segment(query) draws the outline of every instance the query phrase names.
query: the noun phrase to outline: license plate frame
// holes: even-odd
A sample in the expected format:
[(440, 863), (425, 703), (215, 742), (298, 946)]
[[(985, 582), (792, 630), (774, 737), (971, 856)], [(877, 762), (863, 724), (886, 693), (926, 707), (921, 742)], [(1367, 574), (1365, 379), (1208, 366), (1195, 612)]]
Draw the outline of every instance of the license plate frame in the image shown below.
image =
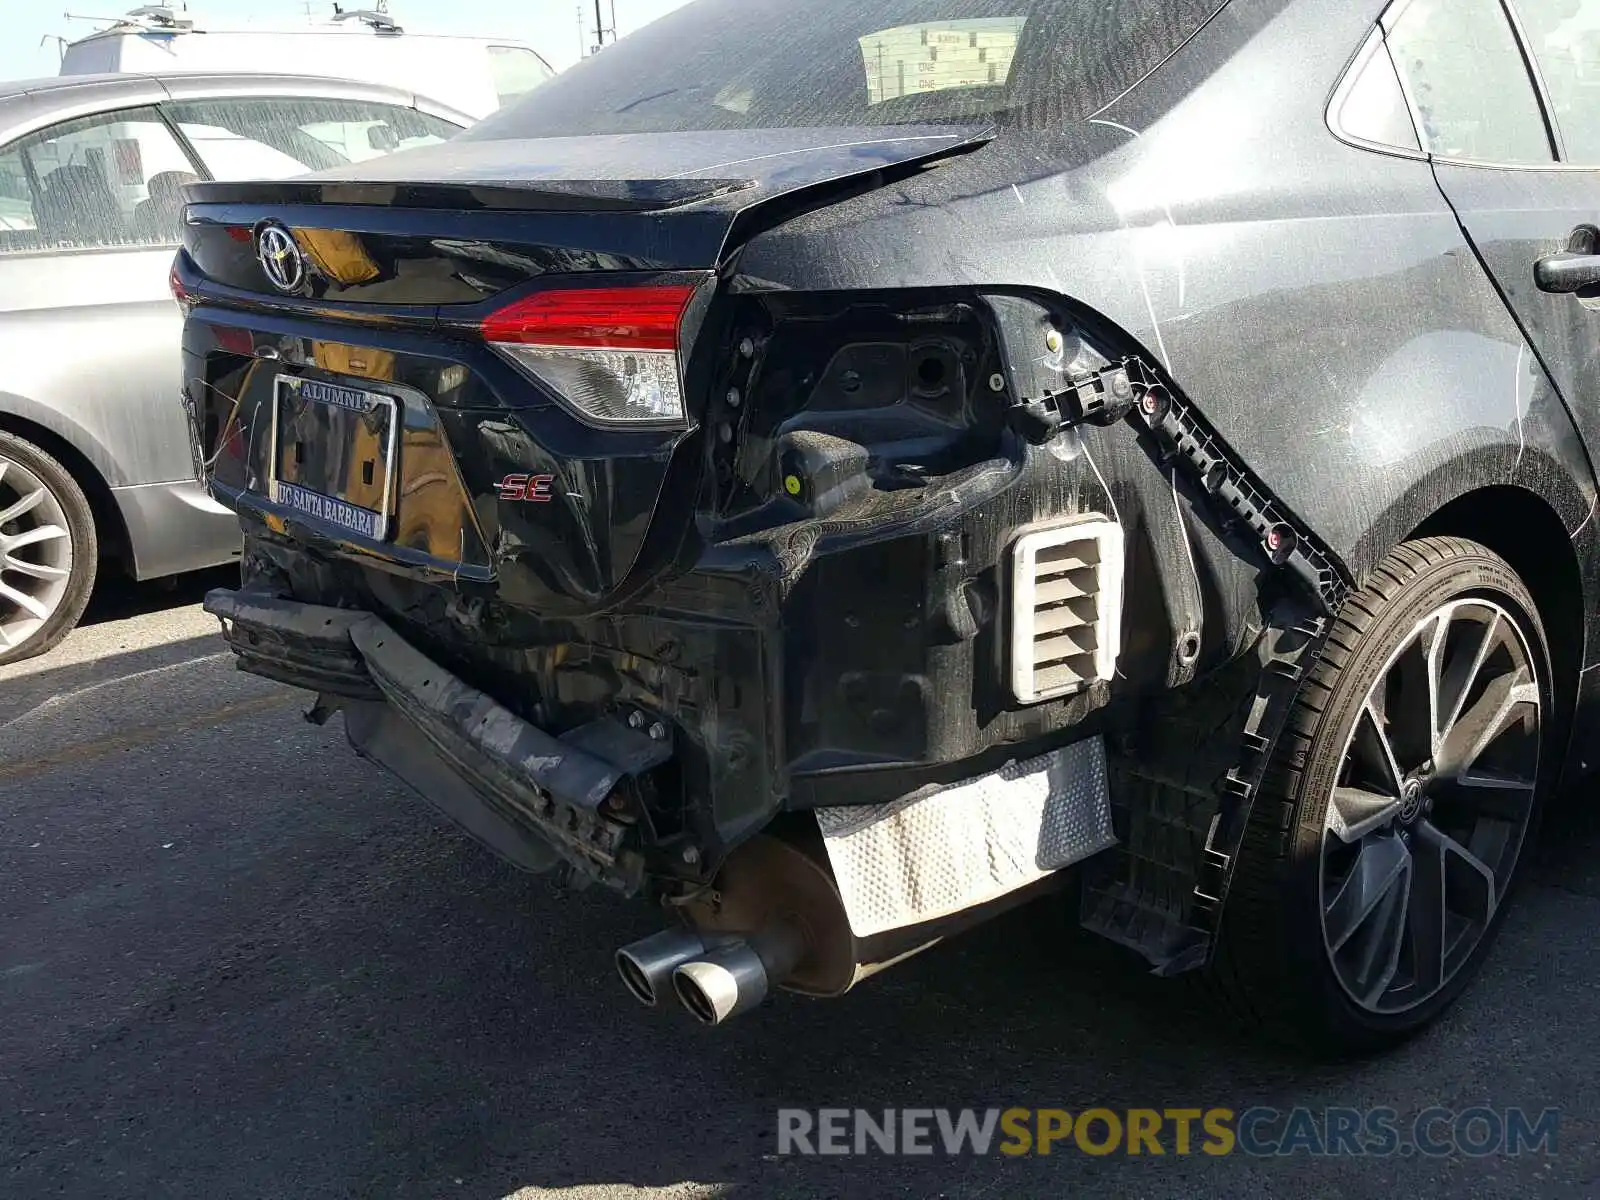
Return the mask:
[[(396, 397), (380, 392), (288, 374), (276, 374), (272, 387), (271, 441), (268, 457), (268, 495), (274, 504), (377, 542), (388, 540), (396, 490), (401, 405)], [(337, 486), (331, 477), (322, 478), (315, 487), (295, 476), (300, 464), (287, 469), (284, 459), (284, 436), (309, 421), (320, 435), (316, 446), (323, 454), (345, 455), (352, 447), (363, 423), (370, 423), (373, 413), (384, 413), (382, 445), (372, 462), (381, 462), (383, 477), (375, 489), (377, 507), (356, 502), (329, 489)], [(285, 403), (298, 406), (286, 422)], [(374, 485), (364, 480), (361, 486), (370, 491)]]

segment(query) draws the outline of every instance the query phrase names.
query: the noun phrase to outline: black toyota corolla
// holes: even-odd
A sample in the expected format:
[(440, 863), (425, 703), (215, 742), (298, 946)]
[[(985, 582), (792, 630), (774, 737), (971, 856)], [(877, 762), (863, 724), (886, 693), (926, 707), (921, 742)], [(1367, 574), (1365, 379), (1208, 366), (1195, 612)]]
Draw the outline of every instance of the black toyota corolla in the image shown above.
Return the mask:
[(313, 721), (340, 713), (349, 739), (520, 868), (558, 868), (658, 906), (664, 931), (615, 955), (628, 990), (717, 1024), (779, 987), (825, 997), (1005, 907), (1046, 895), (1165, 974), (1207, 970), (1227, 1004), (1265, 1033), (1340, 1051), (1377, 1047), (1420, 1029), (1464, 990), (1490, 946), (1544, 798), (1584, 769), (1597, 715), (1600, 549), (1591, 453), (1600, 443), (1600, 65), (1553, 0), (926, 0), (699, 0), (605, 50), (453, 142), (295, 181), (192, 186), (172, 287), (188, 313), (183, 359), (198, 471), (243, 522), (243, 584), (207, 598), (243, 668), (314, 692)]

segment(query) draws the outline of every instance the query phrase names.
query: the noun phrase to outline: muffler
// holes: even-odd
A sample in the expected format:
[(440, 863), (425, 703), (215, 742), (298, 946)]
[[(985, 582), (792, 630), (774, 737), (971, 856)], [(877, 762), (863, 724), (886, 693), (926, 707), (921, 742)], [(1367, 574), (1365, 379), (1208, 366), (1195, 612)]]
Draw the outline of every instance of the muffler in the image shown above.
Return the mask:
[(619, 975), (630, 993), (643, 1004), (654, 1007), (668, 986), (674, 971), (679, 965), (706, 953), (712, 947), (700, 934), (688, 929), (667, 929), (618, 949), (615, 958)]
[(788, 979), (806, 952), (806, 938), (798, 927), (783, 923), (747, 938), (735, 940), (676, 966), (672, 972), (672, 984), (682, 1005), (700, 1022), (713, 1026), (763, 1003), (770, 990)]
[(858, 982), (1020, 902), (1063, 885), (1067, 877), (1062, 871), (988, 902), (931, 921), (859, 937), (854, 932), (819, 839), (781, 838), (763, 833), (737, 849), (722, 866), (714, 884), (677, 909), (688, 928), (667, 930), (620, 949), (616, 956), (619, 973), (632, 994), (647, 1005), (657, 1005), (669, 981), (681, 1004), (698, 1020), (713, 1027), (757, 1006), (776, 988), (816, 997), (840, 996)]

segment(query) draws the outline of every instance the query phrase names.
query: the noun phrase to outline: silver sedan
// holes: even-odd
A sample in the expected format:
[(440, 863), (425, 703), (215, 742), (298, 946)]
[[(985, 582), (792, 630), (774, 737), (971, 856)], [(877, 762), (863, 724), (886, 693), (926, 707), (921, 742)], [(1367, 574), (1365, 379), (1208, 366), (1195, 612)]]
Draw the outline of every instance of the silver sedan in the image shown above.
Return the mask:
[(241, 553), (237, 519), (198, 488), (178, 392), (180, 315), (167, 287), (187, 183), (209, 179), (282, 178), (447, 139), (471, 118), (397, 89), (311, 77), (174, 73), (170, 75), (78, 76), (0, 83), (0, 664), (47, 651), (78, 622), (102, 567), (144, 580), (225, 563)]

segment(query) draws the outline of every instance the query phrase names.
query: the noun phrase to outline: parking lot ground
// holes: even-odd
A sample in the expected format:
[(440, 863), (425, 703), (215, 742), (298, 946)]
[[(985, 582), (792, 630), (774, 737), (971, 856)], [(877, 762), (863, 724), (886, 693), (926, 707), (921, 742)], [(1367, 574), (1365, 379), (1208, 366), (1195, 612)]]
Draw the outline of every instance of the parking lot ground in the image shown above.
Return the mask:
[[(910, 962), (832, 1003), (787, 997), (714, 1033), (677, 1012), (643, 1010), (626, 997), (610, 967), (613, 948), (657, 926), (646, 907), (516, 874), (458, 835), (404, 788), (350, 754), (339, 727), (304, 723), (300, 696), (236, 672), (198, 601), (201, 579), (171, 590), (135, 589), (98, 601), (90, 622), (50, 656), (0, 672), (0, 1194), (7, 1197), (660, 1196), (1572, 1196), (1597, 1194), (1595, 1049), (1600, 1038), (1600, 824), (1576, 808), (1550, 824), (1529, 881), (1479, 985), (1440, 1027), (1389, 1058), (1338, 1067), (1286, 1060), (1224, 1029), (1179, 986), (1152, 981), (1120, 953), (1078, 932), (1057, 905), (1035, 905)], [(1556, 1153), (1513, 1157), (1089, 1156), (1065, 1144), (1047, 1157), (778, 1157), (775, 1112), (781, 1107), (1350, 1108), (1463, 1109), (1477, 1105), (1562, 1110)]]

